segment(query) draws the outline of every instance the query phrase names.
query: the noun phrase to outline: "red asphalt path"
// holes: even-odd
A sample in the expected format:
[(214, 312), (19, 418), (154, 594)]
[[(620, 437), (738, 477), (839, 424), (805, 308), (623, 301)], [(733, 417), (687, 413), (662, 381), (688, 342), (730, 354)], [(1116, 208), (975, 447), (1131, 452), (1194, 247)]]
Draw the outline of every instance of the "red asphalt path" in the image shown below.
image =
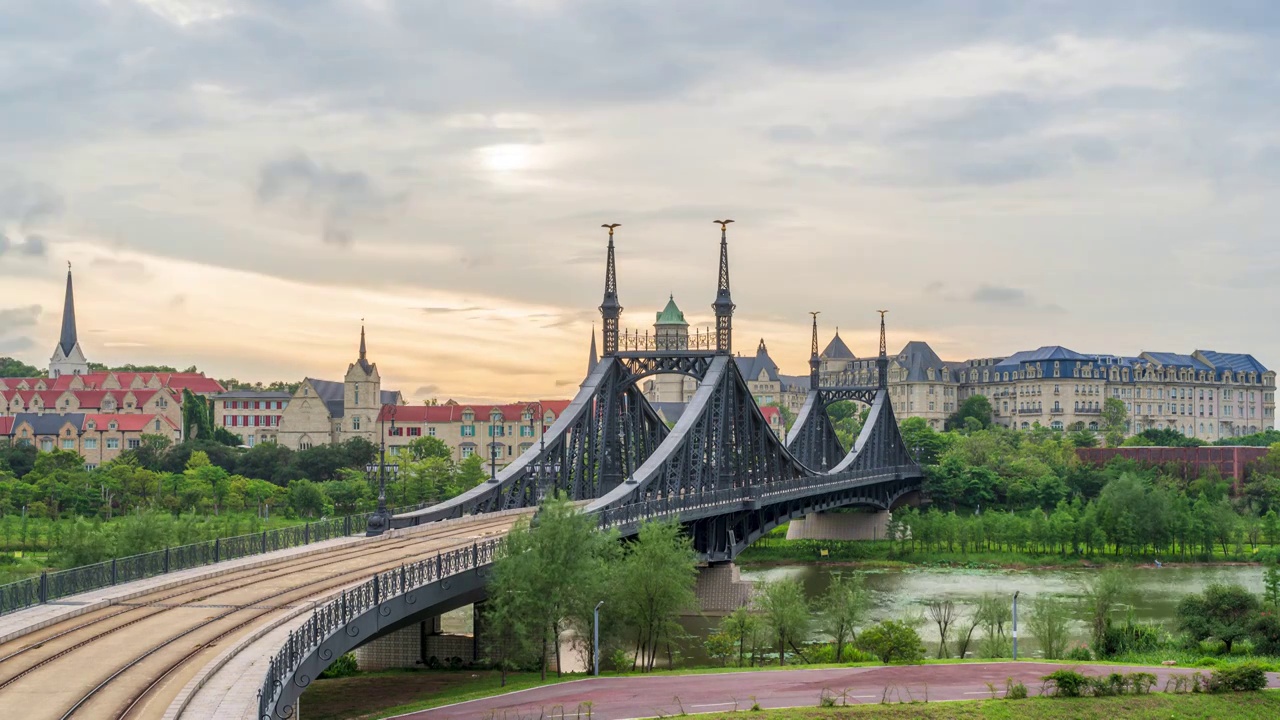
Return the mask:
[[(987, 683), (994, 684), (1000, 697), (1009, 676), (1025, 684), (1031, 696), (1039, 695), (1042, 676), (1061, 668), (1072, 668), (1089, 675), (1146, 671), (1159, 677), (1154, 690), (1161, 690), (1171, 675), (1191, 675), (1198, 669), (1186, 668), (1059, 664), (1035, 662), (994, 662), (965, 664), (758, 671), (713, 674), (637, 676), (593, 678), (552, 685), (417, 712), (395, 717), (416, 720), (511, 720), (541, 716), (562, 705), (566, 716), (574, 714), (580, 702), (592, 701), (592, 720), (618, 720), (676, 715), (683, 711), (689, 714), (750, 709), (753, 699), (763, 708), (816, 707), (824, 690), (842, 697), (849, 704), (873, 704), (882, 702), (938, 701), (991, 698)], [(1280, 687), (1280, 675), (1268, 673), (1270, 688)], [(1199, 669), (1206, 677), (1211, 670)]]

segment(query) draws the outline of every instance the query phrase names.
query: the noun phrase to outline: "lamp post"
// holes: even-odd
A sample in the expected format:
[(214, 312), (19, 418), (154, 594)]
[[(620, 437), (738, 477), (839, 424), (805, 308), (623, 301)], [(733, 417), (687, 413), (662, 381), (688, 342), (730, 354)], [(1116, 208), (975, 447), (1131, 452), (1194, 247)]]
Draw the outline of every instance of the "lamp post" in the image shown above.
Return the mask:
[(1018, 641), (1017, 618), (1017, 602), (1020, 591), (1016, 591), (1013, 595), (1012, 626), (1012, 651), (1013, 659), (1016, 660), (1018, 656)]
[(369, 518), (366, 531), (366, 536), (376, 536), (381, 534), (389, 528), (390, 518), (386, 503), (386, 489), (385, 484), (386, 476), (386, 424), (387, 414), (391, 415), (391, 429), (395, 429), (395, 406), (391, 404), (389, 413), (385, 405), (380, 414), (380, 436), (379, 483), (378, 505), (377, 510)]
[(599, 677), (599, 613), (600, 607), (604, 604), (603, 600), (598, 602), (594, 609), (593, 652), (594, 676)]
[[(539, 432), (539, 456), (536, 481), (539, 495), (538, 500), (541, 501), (541, 496), (544, 492), (545, 470), (546, 457), (545, 456), (545, 427), (543, 427), (541, 432)], [(530, 415), (529, 422), (531, 434), (535, 432), (535, 417), (532, 411), (533, 406), (538, 406), (538, 414), (536, 417), (538, 423), (543, 423), (545, 416), (545, 409), (540, 401), (532, 401), (528, 406)]]

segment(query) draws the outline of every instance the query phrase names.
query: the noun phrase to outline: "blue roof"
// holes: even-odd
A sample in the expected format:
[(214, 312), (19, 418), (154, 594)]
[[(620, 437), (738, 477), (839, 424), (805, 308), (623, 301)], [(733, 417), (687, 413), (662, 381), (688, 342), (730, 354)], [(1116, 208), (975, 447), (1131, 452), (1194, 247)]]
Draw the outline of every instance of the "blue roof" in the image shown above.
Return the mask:
[(1153, 361), (1163, 366), (1180, 367), (1188, 367), (1197, 370), (1212, 370), (1212, 368), (1200, 361), (1190, 355), (1166, 352), (1145, 352), (1144, 355), (1148, 356)]
[(40, 414), (34, 413), (15, 413), (14, 428), (23, 423), (28, 423), (32, 426), (32, 430), (35, 435), (58, 435), (65, 423), (69, 422), (75, 427), (77, 434), (83, 429), (84, 413), (76, 413)]
[(1043, 346), (1035, 350), (1017, 352), (998, 363), (995, 367), (1016, 367), (1025, 362), (1031, 362), (1049, 360), (1078, 360), (1089, 361), (1090, 357), (1061, 346)]
[(1237, 353), (1223, 353), (1212, 351), (1198, 350), (1196, 351), (1217, 369), (1229, 369), (1235, 372), (1249, 372), (1264, 373), (1269, 370), (1249, 354)]

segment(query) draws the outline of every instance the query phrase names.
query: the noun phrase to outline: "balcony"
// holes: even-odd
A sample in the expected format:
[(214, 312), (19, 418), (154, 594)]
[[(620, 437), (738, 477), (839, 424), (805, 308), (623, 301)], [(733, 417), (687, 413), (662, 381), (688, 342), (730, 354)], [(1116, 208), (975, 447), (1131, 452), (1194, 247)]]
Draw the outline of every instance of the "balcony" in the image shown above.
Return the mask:
[(1043, 413), (1043, 411), (1039, 409), (1033, 408), (1028, 408), (1026, 409), (1020, 409), (1016, 412), (1021, 415), (1038, 415)]
[(1101, 415), (1101, 408), (1092, 408), (1090, 409), (1077, 409), (1074, 411), (1076, 414), (1097, 415)]

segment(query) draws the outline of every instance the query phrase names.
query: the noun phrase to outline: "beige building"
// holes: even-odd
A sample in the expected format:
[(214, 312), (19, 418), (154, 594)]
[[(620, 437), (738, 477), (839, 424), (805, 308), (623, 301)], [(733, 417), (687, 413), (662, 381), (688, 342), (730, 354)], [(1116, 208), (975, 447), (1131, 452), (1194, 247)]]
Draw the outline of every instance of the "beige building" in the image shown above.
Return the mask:
[(280, 410), (275, 440), (281, 444), (296, 450), (308, 449), (316, 445), (342, 442), (359, 436), (375, 444), (380, 440), (376, 421), (384, 405), (403, 405), (403, 399), (399, 391), (382, 391), (377, 365), (367, 360), (365, 333), (362, 326), (358, 359), (350, 365), (342, 382), (336, 382), (307, 378)]
[(16, 444), (34, 446), (43, 453), (58, 450), (76, 452), (83, 457), (86, 469), (93, 469), (116, 458), (122, 451), (139, 448), (143, 435), (161, 435), (175, 442), (180, 441), (180, 430), (177, 424), (162, 416), (148, 414), (20, 413), (13, 416), (0, 417), (0, 437)]
[[(941, 430), (944, 426), (946, 418), (958, 408), (959, 396), (958, 368), (963, 367), (963, 362), (943, 361), (926, 342), (919, 341), (908, 342), (898, 353), (888, 357), (887, 382), (896, 417), (900, 420), (909, 417), (920, 417), (926, 419), (931, 427)], [(878, 383), (877, 357), (857, 359), (840, 337), (838, 331), (820, 356), (820, 381), (825, 385), (874, 386)]]
[(214, 396), (214, 422), (241, 438), (242, 443), (249, 448), (263, 442), (276, 442), (284, 412), (293, 396), (289, 392), (240, 390), (231, 391)]
[(386, 405), (376, 418), (378, 429), (385, 428), (388, 455), (399, 455), (406, 445), (421, 437), (433, 437), (443, 441), (451, 450), (454, 461), (460, 461), (478, 454), (486, 461), (495, 460), (498, 467), (502, 467), (538, 442), (570, 404), (571, 400), (545, 400), (494, 405), (457, 403), (452, 400), (442, 405), (424, 406)]

